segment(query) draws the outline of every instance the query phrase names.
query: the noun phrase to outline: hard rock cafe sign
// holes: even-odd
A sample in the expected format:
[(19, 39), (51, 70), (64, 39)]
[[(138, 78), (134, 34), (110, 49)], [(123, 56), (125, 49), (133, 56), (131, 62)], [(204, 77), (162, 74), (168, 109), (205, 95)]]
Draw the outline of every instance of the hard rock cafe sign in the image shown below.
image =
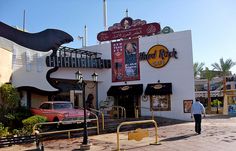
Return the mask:
[(165, 46), (161, 45), (156, 45), (152, 47), (151, 47), (146, 55), (147, 62), (153, 67), (158, 68), (160, 68), (166, 65), (171, 57), (175, 58), (176, 60), (177, 58), (177, 52), (174, 47), (172, 52), (170, 52)]
[(147, 36), (160, 33), (161, 28), (159, 23), (148, 23), (147, 25), (146, 21), (138, 19), (134, 20), (133, 19), (129, 17), (126, 17), (122, 19), (120, 23), (117, 23), (112, 26), (108, 28), (108, 31), (104, 31), (99, 33), (97, 36), (97, 40), (101, 42), (103, 41), (107, 41), (112, 40), (124, 38), (132, 38), (140, 36)]

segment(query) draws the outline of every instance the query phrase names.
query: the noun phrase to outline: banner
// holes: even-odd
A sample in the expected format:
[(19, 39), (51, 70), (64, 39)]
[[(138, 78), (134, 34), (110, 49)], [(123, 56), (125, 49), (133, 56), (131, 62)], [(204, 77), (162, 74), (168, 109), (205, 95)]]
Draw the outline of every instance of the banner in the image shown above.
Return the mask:
[(123, 41), (116, 42), (112, 42), (111, 44), (111, 48), (112, 52), (111, 51), (112, 59), (112, 82), (131, 81), (136, 80), (140, 80), (139, 58), (139, 46), (138, 39), (132, 39)]

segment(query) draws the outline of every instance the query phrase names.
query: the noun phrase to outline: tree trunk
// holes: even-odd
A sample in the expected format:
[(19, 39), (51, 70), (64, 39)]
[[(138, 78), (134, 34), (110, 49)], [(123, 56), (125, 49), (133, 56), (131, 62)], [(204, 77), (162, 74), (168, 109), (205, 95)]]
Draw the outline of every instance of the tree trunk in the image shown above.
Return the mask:
[[(224, 97), (225, 98), (226, 94), (226, 78), (227, 77), (223, 76), (223, 99)], [(228, 100), (226, 99), (227, 100), (224, 99), (225, 102), (226, 101)], [(227, 109), (229, 108), (227, 107), (226, 107)], [(225, 104), (226, 103), (224, 103), (224, 104)]]
[(223, 76), (223, 98), (226, 94), (226, 78), (227, 77)]
[(207, 109), (209, 115), (211, 112), (211, 101), (210, 88), (210, 80), (208, 80), (208, 92), (207, 90), (208, 96), (208, 98)]

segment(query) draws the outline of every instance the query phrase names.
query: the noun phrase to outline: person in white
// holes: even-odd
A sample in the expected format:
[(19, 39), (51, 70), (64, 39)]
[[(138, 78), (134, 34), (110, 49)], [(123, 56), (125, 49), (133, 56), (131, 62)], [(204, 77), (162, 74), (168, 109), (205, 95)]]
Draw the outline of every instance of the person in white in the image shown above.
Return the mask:
[(197, 98), (196, 101), (192, 104), (191, 111), (191, 118), (193, 118), (194, 116), (195, 122), (195, 132), (199, 134), (201, 134), (201, 125), (202, 115), (203, 113), (205, 118), (205, 109), (202, 103), (200, 103), (200, 102)]

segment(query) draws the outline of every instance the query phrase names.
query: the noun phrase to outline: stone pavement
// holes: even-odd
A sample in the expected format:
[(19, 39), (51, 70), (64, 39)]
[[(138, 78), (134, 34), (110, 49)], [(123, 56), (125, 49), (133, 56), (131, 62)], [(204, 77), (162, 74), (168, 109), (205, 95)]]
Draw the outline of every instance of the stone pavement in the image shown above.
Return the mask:
[[(194, 122), (190, 122), (172, 125), (167, 126), (159, 127), (158, 132), (160, 145), (149, 145), (149, 143), (153, 143), (155, 141), (153, 128), (148, 128), (150, 136), (138, 142), (136, 141), (127, 141), (127, 132), (122, 132), (120, 136), (120, 140), (121, 148), (126, 150), (135, 151), (186, 151), (236, 151), (236, 117), (214, 116), (209, 116), (203, 119), (202, 128), (202, 134), (198, 135), (194, 133)], [(89, 135), (89, 140), (92, 144), (90, 151), (110, 151), (116, 149), (116, 133), (107, 134), (90, 136)], [(44, 147), (45, 151), (79, 151), (79, 146), (82, 141), (82, 138), (73, 138), (71, 139), (67, 139), (44, 141)], [(1, 151), (35, 151), (35, 144), (28, 144), (26, 145), (17, 145), (10, 147), (0, 148)]]

